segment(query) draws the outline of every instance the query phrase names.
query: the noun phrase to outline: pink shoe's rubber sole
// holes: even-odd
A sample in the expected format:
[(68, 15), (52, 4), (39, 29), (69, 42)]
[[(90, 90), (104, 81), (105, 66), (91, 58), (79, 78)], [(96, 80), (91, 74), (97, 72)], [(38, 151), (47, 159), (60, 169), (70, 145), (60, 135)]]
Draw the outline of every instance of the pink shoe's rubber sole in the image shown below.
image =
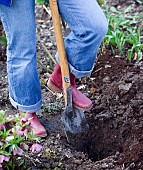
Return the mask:
[(34, 137), (41, 137), (42, 138), (47, 137), (47, 133), (43, 132), (35, 134), (34, 133)]

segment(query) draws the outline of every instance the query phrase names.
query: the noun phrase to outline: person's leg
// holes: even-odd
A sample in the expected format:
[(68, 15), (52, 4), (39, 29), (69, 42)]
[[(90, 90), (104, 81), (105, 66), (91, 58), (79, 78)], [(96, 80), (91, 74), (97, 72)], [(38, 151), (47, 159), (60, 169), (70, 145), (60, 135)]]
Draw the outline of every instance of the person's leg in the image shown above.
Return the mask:
[[(76, 88), (74, 77), (79, 78), (84, 77), (91, 74), (95, 60), (98, 50), (99, 47), (107, 31), (107, 21), (101, 9), (97, 3), (96, 0), (87, 0), (89, 1), (81, 0), (76, 1), (74, 0), (69, 0), (71, 1), (63, 0), (58, 0), (58, 4), (60, 13), (63, 18), (67, 23), (71, 30), (71, 32), (68, 37), (65, 38), (65, 46), (68, 60), (71, 74), (71, 78), (72, 92), (73, 102), (74, 106), (78, 108), (83, 110), (87, 110), (91, 108), (92, 104), (91, 100), (90, 100)], [(62, 90), (62, 83), (60, 65), (59, 67), (60, 61), (59, 63), (58, 52), (56, 56), (57, 61), (59, 64), (56, 65), (55, 69), (48, 82), (48, 87), (54, 91), (58, 92)]]
[[(104, 14), (102, 10), (98, 4), (96, 0), (77, 0), (79, 1), (71, 0), (70, 1), (64, 0), (58, 0), (58, 4), (60, 13), (62, 17), (67, 23), (71, 30), (71, 32), (67, 38), (65, 38), (65, 46), (68, 60), (70, 68), (70, 72), (74, 74), (76, 78), (81, 78), (90, 75), (92, 71), (97, 54), (100, 45), (108, 29), (107, 19), (106, 19)], [(58, 54), (56, 57), (59, 64)]]
[(40, 109), (41, 105), (41, 93), (39, 80), (36, 67), (36, 26), (35, 21), (34, 4), (34, 0), (28, 1), (30, 0), (13, 0), (12, 7), (7, 7), (3, 5), (0, 5), (0, 9), (1, 17), (6, 34), (7, 40), (7, 59), (8, 79), (9, 85), (10, 99), (13, 105), (19, 110), (26, 112), (34, 112)]
[[(39, 80), (36, 65), (36, 34), (35, 11), (35, 7), (34, 0), (13, 0), (11, 7), (7, 7), (3, 5), (0, 5), (0, 16), (5, 30), (7, 41), (7, 66), (8, 76), (9, 90), (10, 100), (13, 106), (18, 110), (22, 112), (26, 112), (31, 113), (38, 111), (41, 107), (42, 103), (41, 96), (41, 92)], [(39, 125), (42, 131), (46, 132), (39, 121)], [(36, 118), (36, 114), (33, 114), (34, 116)], [(35, 123), (39, 120), (35, 119), (36, 121)]]
[[(77, 108), (85, 111), (90, 109), (92, 106), (92, 101), (88, 98), (76, 88), (75, 77), (73, 74), (70, 74), (70, 81), (72, 89), (72, 99), (73, 105)], [(54, 71), (51, 75), (49, 80), (48, 81), (47, 85), (52, 91), (57, 92), (62, 92), (63, 88), (62, 87), (62, 82), (61, 69), (59, 64), (57, 63), (55, 67)]]

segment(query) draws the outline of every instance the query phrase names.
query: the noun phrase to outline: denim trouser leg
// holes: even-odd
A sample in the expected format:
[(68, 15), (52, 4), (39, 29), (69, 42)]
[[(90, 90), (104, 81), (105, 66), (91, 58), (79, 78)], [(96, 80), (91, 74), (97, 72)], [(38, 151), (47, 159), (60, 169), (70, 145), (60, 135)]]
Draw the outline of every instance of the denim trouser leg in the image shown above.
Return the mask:
[[(58, 4), (60, 13), (63, 18), (68, 24), (71, 30), (71, 32), (67, 38), (65, 40), (65, 46), (71, 73), (72, 73), (76, 76), (75, 77), (79, 78), (90, 75), (93, 69), (93, 67), (98, 50), (101, 43), (106, 33), (108, 28), (107, 21), (102, 11), (102, 10), (96, 1), (97, 0), (58, 0)], [(58, 54), (56, 54), (56, 58), (59, 64)]]
[(9, 86), (10, 100), (13, 106), (19, 110), (25, 112), (34, 112), (38, 111), (41, 107), (42, 102), (41, 99), (41, 92), (39, 80), (37, 72), (36, 63), (36, 30), (34, 4), (34, 0), (13, 0), (13, 4), (10, 8), (0, 4), (0, 16), (5, 30), (8, 43), (7, 50), (7, 62), (8, 78)]

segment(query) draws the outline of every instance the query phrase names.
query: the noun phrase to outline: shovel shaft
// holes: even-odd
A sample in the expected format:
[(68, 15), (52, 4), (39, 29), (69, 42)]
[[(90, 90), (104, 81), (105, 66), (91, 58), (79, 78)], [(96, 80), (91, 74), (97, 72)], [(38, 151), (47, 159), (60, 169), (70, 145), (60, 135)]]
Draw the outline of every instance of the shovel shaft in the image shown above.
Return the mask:
[(69, 97), (67, 91), (69, 91), (68, 88), (69, 90), (71, 86), (70, 84), (70, 80), (68, 64), (67, 58), (65, 50), (64, 42), (62, 32), (60, 18), (58, 9), (57, 0), (49, 0), (50, 6), (52, 17), (54, 28), (54, 29), (56, 40), (57, 47), (59, 56), (60, 64), (61, 68), (62, 78), (64, 93), (65, 104), (67, 107), (68, 103), (68, 99)]
[[(61, 24), (60, 19), (57, 2), (57, 0), (49, 0), (52, 16), (53, 23), (57, 46), (59, 57), (61, 69), (63, 86), (64, 91), (65, 107), (66, 107), (61, 119), (64, 125), (65, 135), (66, 133), (67, 141), (69, 142), (68, 132), (75, 134), (82, 133), (83, 130), (87, 129), (87, 124), (86, 122), (84, 112), (76, 108), (72, 105), (72, 96), (70, 80), (70, 76), (69, 72), (68, 63), (66, 55), (65, 47), (64, 46), (64, 42), (62, 34)], [(86, 127), (86, 128), (83, 128), (83, 124)]]

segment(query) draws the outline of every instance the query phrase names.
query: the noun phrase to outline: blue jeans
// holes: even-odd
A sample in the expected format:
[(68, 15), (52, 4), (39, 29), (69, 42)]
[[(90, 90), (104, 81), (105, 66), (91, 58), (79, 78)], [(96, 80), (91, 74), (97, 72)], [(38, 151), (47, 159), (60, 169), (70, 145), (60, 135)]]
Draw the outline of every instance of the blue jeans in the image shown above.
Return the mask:
[[(5, 31), (7, 39), (8, 44), (7, 49), (7, 64), (8, 76), (9, 90), (10, 100), (13, 106), (19, 110), (30, 113), (38, 111), (41, 107), (42, 103), (41, 94), (41, 90), (36, 65), (36, 26), (34, 8), (34, 0), (13, 0), (12, 6), (10, 8), (0, 4), (0, 14), (1, 18)], [(91, 74), (96, 56), (100, 45), (107, 31), (107, 21), (101, 9), (95, 0), (87, 0), (89, 1), (81, 0), (58, 0), (59, 10), (61, 15), (68, 24), (71, 30), (71, 32), (65, 40), (65, 44), (70, 70), (77, 78), (83, 77)], [(58, 55), (57, 53), (56, 58), (59, 63)]]

